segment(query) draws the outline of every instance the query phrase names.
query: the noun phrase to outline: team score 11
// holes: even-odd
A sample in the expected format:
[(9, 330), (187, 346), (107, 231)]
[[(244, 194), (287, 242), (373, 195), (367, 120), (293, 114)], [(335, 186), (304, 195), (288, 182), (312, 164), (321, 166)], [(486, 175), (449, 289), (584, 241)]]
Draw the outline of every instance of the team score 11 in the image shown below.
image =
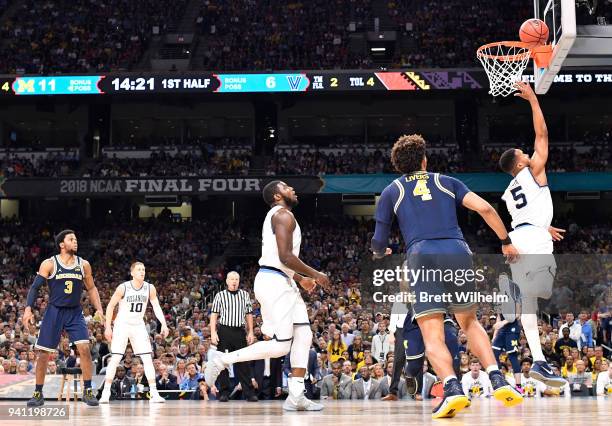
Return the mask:
[(71, 294), (73, 289), (73, 282), (71, 281), (66, 281), (65, 284), (66, 288), (64, 289), (64, 293), (67, 294)]
[(420, 196), (422, 200), (423, 201), (427, 201), (432, 199), (431, 193), (428, 187), (427, 186), (427, 181), (425, 180), (417, 180), (416, 183), (415, 187), (413, 191), (413, 194), (415, 197)]

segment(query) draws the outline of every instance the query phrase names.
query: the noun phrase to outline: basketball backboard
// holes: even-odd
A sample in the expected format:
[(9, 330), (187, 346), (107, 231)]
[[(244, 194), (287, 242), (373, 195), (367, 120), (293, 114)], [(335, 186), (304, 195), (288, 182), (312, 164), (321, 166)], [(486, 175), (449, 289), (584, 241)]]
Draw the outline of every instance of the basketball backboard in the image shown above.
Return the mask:
[[(607, 67), (612, 66), (612, 22), (607, 22), (605, 18), (599, 20), (597, 15), (600, 11), (597, 6), (598, 2), (593, 0), (534, 0), (534, 17), (545, 21), (549, 28), (550, 34), (549, 42), (553, 44), (553, 52), (548, 68), (539, 68), (534, 65), (535, 89), (537, 94), (543, 94), (547, 92), (554, 81), (561, 68), (576, 67)], [(588, 17), (584, 20), (577, 19), (577, 15)], [(599, 3), (608, 3), (607, 0), (599, 0)]]

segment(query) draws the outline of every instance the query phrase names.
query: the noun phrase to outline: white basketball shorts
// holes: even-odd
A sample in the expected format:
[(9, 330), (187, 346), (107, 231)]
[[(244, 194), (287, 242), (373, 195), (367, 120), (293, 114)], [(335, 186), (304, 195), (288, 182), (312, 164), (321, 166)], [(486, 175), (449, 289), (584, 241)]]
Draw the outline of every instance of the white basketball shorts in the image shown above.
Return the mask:
[(512, 243), (516, 247), (520, 254), (519, 260), (515, 263), (510, 265), (512, 273), (512, 279), (519, 287), (523, 296), (527, 296), (544, 298), (548, 299), (551, 295), (554, 276), (556, 272), (556, 263), (553, 254), (553, 244), (552, 237), (546, 228), (529, 225), (524, 225), (509, 233)]
[(152, 348), (149, 336), (144, 322), (133, 324), (128, 324), (121, 322), (115, 322), (113, 328), (113, 332), (111, 344), (111, 353), (124, 355), (129, 340), (133, 349), (134, 355), (152, 353)]
[(296, 283), (285, 275), (273, 270), (260, 269), (255, 278), (254, 285), (255, 297), (260, 304), (263, 323), (261, 327), (262, 334), (280, 341), (292, 340), (293, 335), (293, 326), (298, 325), (310, 325), (307, 309)]

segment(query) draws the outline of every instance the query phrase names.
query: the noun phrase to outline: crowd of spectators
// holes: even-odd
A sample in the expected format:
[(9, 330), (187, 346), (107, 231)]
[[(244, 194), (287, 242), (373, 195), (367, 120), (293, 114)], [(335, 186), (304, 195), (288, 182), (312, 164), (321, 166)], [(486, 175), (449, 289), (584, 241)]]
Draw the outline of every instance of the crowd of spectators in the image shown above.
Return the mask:
[[(502, 40), (517, 40), (520, 23), (533, 16), (532, 5), (521, 0), (472, 2), (465, 0), (442, 1), (388, 0), (385, 9), (375, 11), (371, 1), (363, 0), (260, 1), (250, 0), (203, 0), (194, 30), (200, 33), (201, 60), (195, 66), (218, 71), (243, 71), (297, 69), (371, 68), (376, 65), (360, 37), (353, 41), (352, 36), (377, 29), (398, 31), (397, 48), (386, 66), (402, 67), (452, 68), (477, 65), (474, 51), (482, 44)], [(152, 37), (174, 27), (183, 16), (187, 1), (105, 0), (101, 3), (90, 0), (26, 0), (15, 9), (0, 29), (0, 73), (14, 73), (101, 72), (130, 69), (139, 63)], [(9, 1), (1, 0), (0, 13), (8, 7)]]
[(374, 21), (369, 0), (322, 0), (282, 2), (277, 0), (257, 1), (251, 0), (205, 0), (198, 21), (205, 39), (204, 69), (229, 70), (304, 69), (361, 68), (371, 66), (371, 60), (361, 52), (352, 50), (350, 46), (350, 33), (356, 31), (363, 31), (367, 24)]
[(27, 0), (22, 2), (12, 16), (0, 26), (0, 73), (12, 74), (33, 73), (37, 74), (103, 72), (130, 69), (139, 62), (154, 32), (163, 33), (166, 27), (176, 22), (182, 15), (186, 1), (107, 0), (102, 1), (84, 0)]
[(7, 178), (36, 177), (60, 177), (72, 175), (78, 170), (80, 164), (78, 158), (67, 158), (62, 155), (48, 155), (43, 158), (31, 160), (14, 156), (10, 156), (6, 158), (0, 159), (0, 176)]
[(439, 0), (424, 2), (413, 0), (406, 1), (388, 0), (388, 14), (403, 32), (405, 37), (410, 39), (409, 47), (396, 52), (396, 63), (404, 67), (419, 67), (436, 68), (468, 66), (472, 67), (477, 64), (475, 54), (478, 47), (487, 43), (504, 40), (518, 40), (518, 31), (522, 22), (532, 17), (533, 11), (532, 5), (520, 0), (513, 0), (501, 2), (476, 2), (465, 0), (457, 0), (445, 1)]
[(172, 155), (164, 152), (153, 152), (149, 158), (125, 158), (107, 157), (90, 169), (84, 172), (83, 177), (112, 177), (175, 176), (186, 177), (224, 174), (239, 175), (245, 175), (249, 172), (251, 154), (241, 150), (235, 151), (226, 150), (221, 153), (202, 151), (195, 155), (189, 153)]
[[(587, 148), (579, 151), (574, 146), (551, 146), (549, 150), (549, 154), (546, 167), (548, 172), (593, 172), (608, 171), (612, 162), (612, 155), (608, 146), (604, 143), (594, 143)], [(491, 171), (500, 171), (498, 164), (500, 156), (508, 147), (501, 148), (490, 146), (482, 149), (481, 154), (482, 164), (489, 167)], [(532, 148), (528, 146), (523, 147), (524, 152), (532, 152)]]
[[(153, 219), (148, 222), (118, 222), (105, 225), (85, 224), (79, 227), (80, 251), (92, 264), (96, 283), (104, 306), (118, 284), (128, 279), (129, 264), (135, 259), (143, 260), (147, 268), (147, 280), (155, 284), (170, 328), (170, 335), (165, 339), (159, 334), (159, 325), (150, 311), (144, 316), (153, 343), (158, 388), (166, 397), (177, 398), (214, 399), (214, 389), (203, 382), (201, 374), (204, 365), (211, 357), (209, 317), (212, 296), (221, 289), (230, 266), (222, 263), (215, 267), (207, 266), (211, 257), (222, 253), (229, 242), (241, 238), (241, 228), (230, 223), (199, 221), (176, 223)], [(360, 398), (359, 388), (361, 381), (373, 379), (371, 397), (377, 398), (387, 393), (393, 359), (392, 345), (385, 344), (388, 324), (388, 315), (367, 300), (367, 289), (360, 284), (361, 261), (366, 254), (373, 223), (343, 217), (302, 220), (303, 235), (301, 256), (309, 264), (328, 273), (333, 283), (332, 290), (306, 296), (314, 336), (312, 350), (316, 365), (309, 366), (309, 396), (334, 399)], [(31, 278), (42, 260), (53, 253), (51, 226), (31, 223), (3, 222), (0, 238), (0, 275), (2, 279), (0, 291), (0, 322), (4, 326), (0, 335), (0, 364), (5, 374), (32, 374), (36, 360), (32, 348), (37, 330), (35, 325), (23, 326), (20, 321)], [(550, 312), (552, 321), (541, 323), (541, 337), (547, 357), (569, 378), (584, 371), (596, 382), (599, 373), (608, 374), (600, 343), (610, 344), (612, 299), (601, 290), (590, 309), (580, 315), (578, 322), (591, 330), (589, 342), (582, 344), (578, 333), (576, 348), (563, 337), (564, 323), (571, 331), (570, 338), (576, 338), (571, 319), (566, 314), (573, 305)], [(128, 349), (113, 385), (113, 396), (118, 397), (144, 397), (146, 385), (140, 360)], [(98, 374), (104, 372), (103, 357), (110, 349), (104, 340), (102, 324), (93, 320), (93, 308), (85, 299), (84, 312), (92, 338), (92, 350)], [(79, 366), (79, 358), (64, 338), (58, 354), (51, 358), (47, 371), (53, 373), (63, 366)], [(564, 250), (579, 250), (593, 241), (589, 237), (597, 228), (581, 228), (569, 226)], [(239, 269), (243, 287), (252, 293), (252, 283), (257, 267), (253, 261), (243, 261)], [(491, 336), (495, 322), (488, 307), (482, 305), (480, 320)], [(287, 362), (283, 362), (283, 370), (268, 396), (279, 397), (286, 376)], [(48, 300), (43, 291), (36, 302), (35, 315), (38, 322)], [(529, 359), (530, 351), (522, 335), (518, 345), (522, 358)], [(399, 235), (394, 230), (389, 245), (396, 251), (402, 251)], [(255, 303), (255, 335), (261, 339), (259, 306)], [(465, 335), (459, 330), (459, 339), (468, 361), (471, 353), (465, 346)], [(607, 233), (608, 248), (612, 228), (601, 226), (600, 233)], [(595, 287), (609, 283), (586, 283), (597, 294)], [(502, 355), (503, 368), (510, 372), (509, 364)], [(466, 374), (470, 365), (467, 361), (460, 366)], [(474, 233), (474, 228), (466, 227), (466, 233)], [(185, 391), (164, 394), (164, 390)], [(576, 295), (585, 288), (575, 288)], [(401, 382), (400, 395), (405, 394)]]
[[(388, 146), (378, 148), (370, 151), (345, 146), (341, 148), (328, 150), (324, 149), (317, 149), (311, 146), (297, 149), (278, 149), (272, 160), (266, 167), (266, 174), (271, 175), (295, 174), (308, 175), (331, 174), (362, 174), (395, 173), (390, 160), (390, 150)], [(435, 150), (428, 152), (428, 169), (441, 172), (458, 172), (465, 171), (461, 151), (451, 148), (446, 150)]]

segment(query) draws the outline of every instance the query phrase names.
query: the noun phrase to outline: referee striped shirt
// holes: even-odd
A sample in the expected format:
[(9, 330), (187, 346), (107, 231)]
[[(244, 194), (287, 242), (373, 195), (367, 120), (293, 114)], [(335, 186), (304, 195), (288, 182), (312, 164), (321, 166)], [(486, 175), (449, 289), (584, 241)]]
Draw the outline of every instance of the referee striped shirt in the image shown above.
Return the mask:
[(248, 292), (244, 290), (239, 290), (232, 292), (226, 289), (217, 294), (213, 301), (212, 308), (212, 312), (219, 314), (219, 321), (221, 325), (232, 327), (243, 327), (246, 321), (245, 319), (247, 314), (252, 314), (252, 303)]

